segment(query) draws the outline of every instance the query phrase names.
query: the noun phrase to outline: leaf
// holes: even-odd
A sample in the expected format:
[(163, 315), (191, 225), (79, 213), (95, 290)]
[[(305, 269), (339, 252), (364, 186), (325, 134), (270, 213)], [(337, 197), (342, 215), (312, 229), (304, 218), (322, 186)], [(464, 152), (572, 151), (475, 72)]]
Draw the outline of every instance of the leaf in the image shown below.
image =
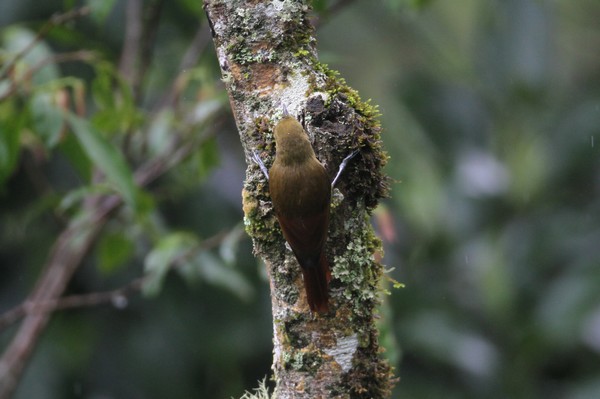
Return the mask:
[(235, 262), (237, 250), (241, 239), (246, 237), (244, 229), (240, 226), (238, 226), (231, 230), (226, 236), (219, 247), (219, 253), (221, 257), (226, 264), (231, 265)]
[[(12, 26), (3, 30), (2, 34), (3, 50), (15, 56), (36, 40), (36, 34), (30, 30), (19, 26)], [(17, 64), (17, 77), (26, 70), (35, 65), (50, 58), (53, 54), (49, 46), (43, 41), (38, 41), (21, 59)], [(39, 69), (31, 78), (35, 85), (45, 83), (57, 79), (60, 75), (57, 65), (52, 62)], [(6, 65), (10, 65), (9, 61)]]
[(314, 11), (321, 14), (325, 12), (327, 8), (327, 1), (325, 0), (313, 0), (312, 3), (312, 7)]
[(92, 93), (94, 101), (99, 109), (113, 109), (115, 105), (115, 101), (113, 87), (113, 76), (112, 67), (107, 62), (100, 62), (95, 67), (95, 71), (96, 73), (95, 78), (92, 82)]
[(86, 0), (87, 5), (91, 8), (91, 15), (92, 19), (94, 19), (96, 23), (100, 24), (104, 22), (110, 13), (113, 8), (115, 4), (115, 0)]
[(58, 148), (65, 157), (66, 157), (77, 172), (84, 181), (89, 181), (91, 174), (92, 163), (86, 154), (75, 135), (69, 134), (61, 140)]
[(190, 262), (178, 269), (184, 278), (190, 282), (199, 281), (205, 281), (213, 285), (223, 287), (243, 300), (249, 300), (254, 293), (252, 286), (242, 274), (236, 270), (225, 266), (220, 258), (207, 251), (202, 251)]
[(199, 149), (196, 159), (197, 161), (197, 172), (199, 178), (204, 178), (213, 168), (219, 164), (219, 152), (216, 139), (212, 138), (205, 141)]
[(65, 115), (74, 133), (85, 152), (93, 162), (105, 175), (107, 179), (119, 193), (127, 204), (137, 210), (137, 188), (134, 183), (133, 176), (123, 156), (107, 141), (102, 136), (89, 122), (67, 111)]
[(60, 135), (64, 125), (62, 110), (55, 103), (54, 93), (46, 92), (38, 92), (33, 95), (29, 105), (33, 119), (32, 121), (35, 131), (45, 143), (46, 147), (51, 148), (57, 145), (60, 139)]
[(160, 156), (169, 151), (172, 146), (173, 138), (172, 134), (174, 117), (173, 113), (170, 109), (159, 113), (153, 119), (148, 131), (146, 135), (147, 139), (148, 147), (150, 154), (155, 157)]
[(213, 99), (201, 101), (196, 104), (190, 114), (186, 119), (189, 124), (199, 125), (206, 122), (220, 110), (222, 109), (223, 105), (223, 101), (218, 98)]
[(179, 5), (186, 11), (186, 14), (189, 14), (195, 16), (200, 16), (203, 14), (202, 7), (202, 2), (199, 2), (195, 0), (178, 0)]
[(12, 173), (16, 165), (19, 158), (19, 131), (6, 129), (4, 124), (0, 123), (0, 184), (4, 183)]
[(70, 10), (74, 8), (76, 3), (75, 0), (63, 0), (63, 4), (64, 8)]
[(159, 293), (165, 276), (175, 260), (185, 257), (189, 252), (199, 245), (196, 236), (188, 233), (176, 232), (163, 237), (146, 257), (144, 262), (145, 272), (147, 276), (143, 286), (143, 293), (148, 296), (154, 296)]
[(95, 64), (95, 78), (92, 83), (92, 93), (97, 109), (92, 119), (93, 125), (105, 132), (123, 131), (127, 131), (136, 126), (143, 120), (143, 116), (137, 110), (131, 88), (129, 84), (121, 78), (118, 72), (113, 65), (105, 61), (101, 61)]
[(134, 250), (134, 246), (132, 240), (124, 234), (118, 231), (117, 233), (107, 234), (103, 236), (99, 243), (98, 252), (99, 270), (106, 275), (110, 275), (119, 269), (119, 266), (121, 266), (131, 258)]
[(87, 197), (91, 195), (110, 194), (111, 192), (110, 188), (104, 184), (98, 184), (91, 186), (85, 186), (71, 191), (65, 194), (60, 201), (57, 209), (59, 213), (64, 213), (76, 207), (80, 203)]

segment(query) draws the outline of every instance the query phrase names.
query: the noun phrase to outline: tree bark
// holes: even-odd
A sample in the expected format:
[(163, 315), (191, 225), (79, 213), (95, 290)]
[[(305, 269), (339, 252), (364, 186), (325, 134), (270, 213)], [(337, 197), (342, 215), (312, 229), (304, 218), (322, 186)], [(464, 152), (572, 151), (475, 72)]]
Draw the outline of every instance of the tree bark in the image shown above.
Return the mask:
[[(270, 280), (273, 313), (275, 394), (276, 398), (384, 398), (389, 396), (393, 382), (391, 367), (381, 356), (374, 319), (380, 299), (379, 281), (384, 269), (373, 257), (381, 246), (370, 225), (369, 214), (388, 190), (388, 182), (381, 170), (387, 158), (381, 146), (377, 110), (359, 97), (337, 74), (318, 62), (313, 31), (308, 21), (309, 1), (289, 0), (205, 0), (204, 4), (222, 73), (228, 92), (248, 164), (242, 196), (246, 228), (253, 240), (255, 254), (265, 260)], [(285, 108), (304, 123), (317, 155), (333, 177), (343, 158), (355, 149), (361, 151), (350, 162), (332, 195), (331, 219), (326, 253), (332, 270), (329, 313), (320, 315), (312, 314), (308, 309), (299, 266), (290, 249), (286, 245), (274, 215), (268, 192), (268, 182), (251, 159), (255, 150), (269, 167), (273, 160), (275, 150), (272, 130)]]

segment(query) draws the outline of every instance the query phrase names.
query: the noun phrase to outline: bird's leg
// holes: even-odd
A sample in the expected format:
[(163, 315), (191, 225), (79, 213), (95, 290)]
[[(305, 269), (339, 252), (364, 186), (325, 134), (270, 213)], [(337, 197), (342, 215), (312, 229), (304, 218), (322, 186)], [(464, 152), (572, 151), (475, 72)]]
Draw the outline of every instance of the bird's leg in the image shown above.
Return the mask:
[(337, 181), (350, 160), (360, 152), (358, 149), (357, 149), (344, 158), (340, 164), (338, 171), (336, 175), (331, 184), (331, 187), (334, 188)]
[(267, 180), (268, 181), (269, 180), (269, 176), (268, 171), (266, 167), (258, 154), (255, 150), (253, 150), (252, 155), (252, 159), (256, 162)]

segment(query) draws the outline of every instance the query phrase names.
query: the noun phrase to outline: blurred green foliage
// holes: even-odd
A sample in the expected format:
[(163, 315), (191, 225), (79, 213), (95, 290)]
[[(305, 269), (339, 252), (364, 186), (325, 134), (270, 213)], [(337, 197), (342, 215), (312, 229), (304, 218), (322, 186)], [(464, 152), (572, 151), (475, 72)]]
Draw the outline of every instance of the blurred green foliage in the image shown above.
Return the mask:
[[(397, 398), (597, 398), (600, 386), (600, 108), (600, 3), (595, 0), (557, 1), (523, 0), (401, 0), (348, 2), (331, 12), (334, 2), (318, 0), (314, 9), (328, 17), (318, 32), (320, 56), (365, 97), (380, 105), (390, 176), (396, 180), (391, 197), (374, 219), (386, 246), (385, 262), (405, 288), (391, 292), (383, 309), (382, 339), (401, 379), (394, 393)], [(76, 2), (3, 0), (0, 9), (0, 97), (10, 89), (11, 79), (19, 80), (18, 89), (0, 102), (0, 313), (18, 304), (32, 288), (54, 240), (68, 221), (83, 212), (86, 196), (117, 193), (128, 201), (105, 227), (94, 250), (69, 284), (68, 295), (115, 289), (146, 273), (145, 297), (134, 296), (107, 306), (58, 312), (36, 350), (16, 398), (136, 397), (238, 397), (269, 373), (272, 354), (268, 286), (240, 227), (243, 156), (227, 106), (212, 47), (208, 41), (194, 67), (181, 72), (179, 64), (198, 27), (205, 25), (199, 1), (182, 0), (165, 2), (156, 34), (154, 55), (137, 93), (117, 71), (124, 32), (125, 1), (89, 1), (93, 15), (55, 28), (5, 74), (1, 71), (32, 39), (51, 14)], [(182, 142), (195, 146), (193, 155), (145, 188), (134, 183), (135, 170), (147, 160), (169, 155)], [(39, 64), (52, 56), (77, 51), (77, 61)], [(0, 331), (0, 348), (8, 343), (15, 328)], [(165, 101), (175, 84), (179, 91), (175, 102)], [(24, 73), (36, 65), (41, 67), (29, 77)]]
[(388, 173), (397, 180), (388, 208), (395, 221), (396, 239), (387, 243), (386, 264), (395, 267), (394, 277), (407, 285), (390, 297), (394, 327), (400, 348), (398, 397), (407, 398), (534, 398), (598, 398), (600, 386), (600, 249), (597, 244), (600, 237), (600, 72), (600, 3), (592, 1), (460, 1), (434, 1), (418, 9), (371, 7), (363, 3), (331, 20), (318, 34), (323, 56), (330, 56), (350, 84), (381, 105), (385, 143), (391, 157)]

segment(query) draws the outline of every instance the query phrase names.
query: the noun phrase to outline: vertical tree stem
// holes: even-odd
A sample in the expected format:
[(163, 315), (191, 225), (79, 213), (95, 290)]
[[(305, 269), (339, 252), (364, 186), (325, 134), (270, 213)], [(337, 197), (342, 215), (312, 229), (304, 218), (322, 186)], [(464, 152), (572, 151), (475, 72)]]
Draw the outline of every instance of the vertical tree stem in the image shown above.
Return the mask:
[[(332, 71), (318, 62), (313, 31), (308, 21), (309, 1), (275, 0), (205, 0), (204, 4), (223, 77), (249, 165), (242, 195), (247, 231), (252, 236), (255, 253), (265, 261), (270, 279), (274, 333), (274, 368), (277, 398), (383, 398), (389, 396), (393, 379), (391, 369), (385, 360), (381, 358), (374, 318), (379, 299), (379, 282), (383, 269), (372, 256), (381, 246), (373, 231), (368, 217), (378, 200), (387, 194), (388, 184), (381, 171), (387, 157), (381, 150), (377, 109), (361, 101), (357, 93)], [(311, 314), (307, 305), (298, 264), (284, 241), (274, 216), (268, 193), (268, 183), (251, 159), (256, 150), (269, 166), (274, 154), (272, 127), (281, 116), (284, 107), (304, 122), (318, 157), (333, 175), (340, 161), (354, 149), (361, 151), (349, 164), (333, 194), (327, 255), (332, 268), (330, 311), (324, 315)]]

